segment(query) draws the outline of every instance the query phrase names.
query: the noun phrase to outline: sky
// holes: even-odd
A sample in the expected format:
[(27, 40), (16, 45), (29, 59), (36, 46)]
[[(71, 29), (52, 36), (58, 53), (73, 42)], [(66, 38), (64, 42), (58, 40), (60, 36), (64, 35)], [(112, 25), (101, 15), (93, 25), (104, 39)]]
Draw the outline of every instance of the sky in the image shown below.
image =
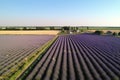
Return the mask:
[(120, 0), (0, 0), (0, 26), (120, 26)]

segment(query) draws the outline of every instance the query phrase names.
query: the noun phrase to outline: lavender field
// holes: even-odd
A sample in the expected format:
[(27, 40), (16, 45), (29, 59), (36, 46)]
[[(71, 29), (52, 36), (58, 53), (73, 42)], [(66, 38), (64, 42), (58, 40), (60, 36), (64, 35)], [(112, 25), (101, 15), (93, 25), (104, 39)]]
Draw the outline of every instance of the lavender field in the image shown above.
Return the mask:
[(17, 64), (18, 64), (23, 60), (25, 60), (27, 56), (29, 56), (33, 52), (39, 48), (44, 44), (50, 40), (54, 37), (56, 36), (44, 35), (0, 35), (0, 76), (5, 74), (11, 72), (11, 68), (13, 69), (14, 67), (14, 70), (17, 66)]
[(22, 80), (120, 80), (120, 38), (118, 38), (110, 36), (102, 36), (87, 34), (82, 34), (80, 35), (73, 35), (59, 36), (58, 38), (53, 44), (47, 51), (41, 59), (35, 65), (31, 70), (26, 73), (23, 73), (19, 79)]

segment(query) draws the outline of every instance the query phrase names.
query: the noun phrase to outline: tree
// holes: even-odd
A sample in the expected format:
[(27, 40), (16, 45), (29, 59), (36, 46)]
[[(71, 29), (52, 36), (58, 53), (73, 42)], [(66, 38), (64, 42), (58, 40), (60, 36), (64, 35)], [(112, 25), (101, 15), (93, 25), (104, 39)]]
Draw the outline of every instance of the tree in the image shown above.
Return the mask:
[(36, 30), (45, 30), (45, 27), (36, 27)]
[(120, 32), (118, 34), (120, 37)]
[(105, 32), (102, 31), (95, 31), (94, 34), (101, 35)]
[(112, 35), (112, 31), (107, 31), (106, 34), (111, 35)]
[(28, 28), (24, 27), (23, 26), (23, 30), (26, 30)]
[(87, 30), (89, 30), (89, 27), (87, 27)]
[(113, 36), (117, 36), (117, 33), (115, 32), (114, 31)]
[(50, 30), (54, 30), (54, 27), (50, 27)]
[(63, 30), (69, 30), (69, 27), (62, 27)]

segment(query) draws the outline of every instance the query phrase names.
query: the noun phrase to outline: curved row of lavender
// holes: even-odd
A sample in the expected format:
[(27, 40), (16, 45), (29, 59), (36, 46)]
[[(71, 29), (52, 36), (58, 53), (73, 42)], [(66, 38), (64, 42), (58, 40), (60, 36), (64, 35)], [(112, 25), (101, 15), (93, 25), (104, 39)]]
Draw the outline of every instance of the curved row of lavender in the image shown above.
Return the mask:
[(81, 35), (74, 35), (64, 36), (60, 36), (55, 42), (49, 49), (46, 53), (39, 61), (32, 70), (26, 77), (25, 80), (120, 80), (120, 38), (118, 38), (107, 36), (101, 36), (95, 35), (83, 34)]
[(52, 39), (55, 36), (50, 35), (52, 36), (48, 35), (0, 35), (0, 76), (6, 74), (4, 73), (9, 73), (13, 67), (15, 68), (17, 67), (16, 63), (17, 64), (27, 57), (29, 55), (34, 51), (40, 47), (48, 41)]

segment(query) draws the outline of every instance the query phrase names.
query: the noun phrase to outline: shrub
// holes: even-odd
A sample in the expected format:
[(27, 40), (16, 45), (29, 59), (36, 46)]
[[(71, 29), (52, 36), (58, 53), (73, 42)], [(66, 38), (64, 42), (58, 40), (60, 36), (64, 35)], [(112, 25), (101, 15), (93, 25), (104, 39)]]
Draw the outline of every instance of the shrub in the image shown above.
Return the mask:
[(101, 35), (105, 32), (102, 31), (95, 31), (94, 34)]
[(112, 35), (112, 32), (111, 31), (107, 31), (106, 34), (111, 35)]
[(120, 32), (118, 34), (120, 37)]
[(114, 31), (113, 36), (117, 36), (117, 33), (115, 32)]

